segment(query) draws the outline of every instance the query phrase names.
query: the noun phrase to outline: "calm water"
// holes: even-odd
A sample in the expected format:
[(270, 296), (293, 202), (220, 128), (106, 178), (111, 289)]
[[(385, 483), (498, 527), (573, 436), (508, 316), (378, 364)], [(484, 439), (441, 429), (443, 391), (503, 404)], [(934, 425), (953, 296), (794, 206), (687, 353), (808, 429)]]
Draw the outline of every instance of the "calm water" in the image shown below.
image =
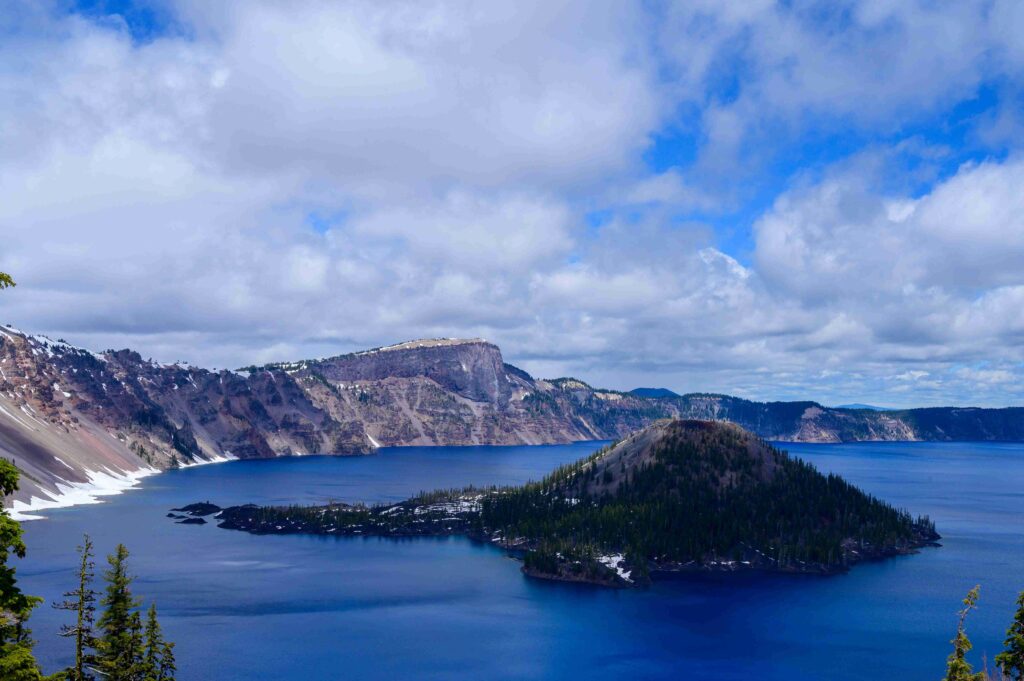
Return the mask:
[[(26, 523), (29, 557), (19, 564), (24, 589), (52, 600), (73, 583), (74, 548), (88, 530), (103, 555), (121, 540), (131, 549), (138, 596), (158, 601), (166, 631), (176, 640), (181, 680), (274, 679), (715, 679), (933, 680), (941, 676), (958, 602), (973, 584), (982, 584), (981, 610), (969, 621), (977, 658), (995, 655), (1010, 617), (1016, 592), (1024, 588), (1024, 445), (928, 444), (787, 445), (790, 451), (845, 477), (887, 500), (935, 518), (945, 547), (854, 569), (850, 574), (830, 578), (756, 575), (713, 575), (662, 580), (647, 590), (619, 591), (527, 580), (500, 550), (459, 539), (390, 540), (367, 538), (260, 537), (203, 526), (178, 526), (163, 517), (170, 507), (207, 499), (219, 504), (399, 500), (425, 488), (525, 481), (594, 450), (598, 442), (566, 446), (386, 449), (369, 458), (316, 457), (223, 464), (167, 473), (144, 481), (143, 488), (96, 505), (49, 512), (49, 520)], [(69, 661), (67, 642), (54, 636), (64, 614), (46, 607), (32, 617), (39, 655), (49, 672)]]

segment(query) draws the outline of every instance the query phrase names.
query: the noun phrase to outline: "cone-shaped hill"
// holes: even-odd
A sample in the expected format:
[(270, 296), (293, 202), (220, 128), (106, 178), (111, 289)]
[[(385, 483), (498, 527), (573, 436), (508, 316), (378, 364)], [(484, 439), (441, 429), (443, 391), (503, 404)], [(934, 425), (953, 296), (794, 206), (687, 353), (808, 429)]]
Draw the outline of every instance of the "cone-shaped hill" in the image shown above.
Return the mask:
[(512, 488), (434, 492), (395, 505), (370, 507), (339, 504), (321, 507), (260, 508), (253, 506), (231, 507), (218, 515), (222, 527), (260, 533), (302, 533), (397, 536), (463, 534), (524, 552), (524, 571), (536, 577), (615, 584), (646, 580), (650, 571), (760, 569), (824, 573), (841, 571), (856, 562), (909, 553), (938, 539), (932, 523), (875, 499), (837, 476), (823, 474), (736, 425), (723, 422), (672, 420), (656, 423), (576, 463), (560, 468), (541, 481)]
[(532, 550), (525, 558), (528, 572), (557, 576), (595, 562), (616, 565), (643, 577), (649, 569), (724, 568), (752, 567), (801, 571), (835, 571), (861, 560), (905, 553), (939, 538), (927, 518), (915, 519), (865, 493), (835, 475), (824, 475), (805, 462), (792, 458), (739, 426), (721, 422), (672, 420), (657, 423), (584, 460), (557, 470), (542, 482), (483, 498), (483, 525), (500, 529), (506, 537), (526, 537)]

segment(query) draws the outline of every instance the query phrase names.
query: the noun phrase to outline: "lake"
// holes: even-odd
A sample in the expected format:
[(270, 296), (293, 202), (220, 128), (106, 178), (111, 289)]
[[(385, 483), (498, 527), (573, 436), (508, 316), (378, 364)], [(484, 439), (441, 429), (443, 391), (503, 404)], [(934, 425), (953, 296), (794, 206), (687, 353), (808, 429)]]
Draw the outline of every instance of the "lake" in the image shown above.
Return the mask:
[[(659, 580), (649, 589), (620, 591), (526, 579), (502, 550), (457, 538), (406, 539), (257, 536), (205, 526), (178, 526), (164, 516), (171, 507), (208, 499), (217, 504), (399, 501), (421, 490), (477, 484), (517, 483), (538, 478), (556, 466), (589, 454), (603, 443), (579, 443), (563, 446), (423, 448), (385, 448), (366, 458), (307, 457), (235, 462), (173, 471), (144, 480), (140, 488), (98, 504), (44, 512), (48, 519), (25, 523), (29, 556), (17, 565), (22, 588), (53, 602), (74, 583), (75, 550), (84, 531), (92, 535), (102, 559), (119, 541), (129, 546), (137, 596), (157, 602), (168, 637), (175, 641), (181, 681), (244, 679), (559, 679), (870, 680), (933, 681), (942, 675), (960, 601), (971, 586), (982, 584), (981, 607), (968, 621), (975, 663), (999, 650), (1017, 592), (1024, 589), (1024, 444), (941, 443), (783, 444), (786, 449), (892, 503), (935, 519), (944, 547), (855, 568), (846, 575), (828, 577), (746, 574), (679, 576)], [(71, 661), (71, 641), (55, 637), (67, 614), (43, 606), (31, 618), (39, 656), (48, 673)]]

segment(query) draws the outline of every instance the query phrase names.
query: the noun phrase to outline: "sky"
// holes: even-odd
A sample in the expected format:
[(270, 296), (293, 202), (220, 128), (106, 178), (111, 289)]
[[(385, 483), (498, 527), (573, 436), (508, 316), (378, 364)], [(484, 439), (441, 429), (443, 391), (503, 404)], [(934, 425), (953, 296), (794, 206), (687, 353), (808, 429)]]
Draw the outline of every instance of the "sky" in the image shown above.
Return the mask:
[(585, 2), (369, 2), (153, 0), (128, 1), (6, 0), (0, 7), (0, 267), (20, 284), (0, 295), (0, 322), (95, 349), (131, 347), (156, 360), (223, 368), (336, 354), (420, 337), (483, 337), (501, 346), (506, 359), (541, 377), (572, 375), (610, 389), (649, 386), (728, 393), (761, 400), (808, 399), (896, 406), (1024, 404), (1024, 7), (1018, 0)]

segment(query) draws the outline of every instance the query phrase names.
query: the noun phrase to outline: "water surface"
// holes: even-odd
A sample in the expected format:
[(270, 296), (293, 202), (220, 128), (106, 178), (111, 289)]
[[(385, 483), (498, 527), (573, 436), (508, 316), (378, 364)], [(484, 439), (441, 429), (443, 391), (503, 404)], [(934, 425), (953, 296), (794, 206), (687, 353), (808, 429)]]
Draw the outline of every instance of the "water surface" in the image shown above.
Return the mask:
[[(168, 636), (176, 641), (181, 680), (272, 679), (595, 679), (932, 680), (941, 676), (959, 600), (973, 584), (982, 584), (981, 608), (969, 622), (977, 660), (997, 653), (1018, 590), (1024, 589), (1024, 445), (906, 443), (782, 446), (828, 471), (836, 472), (884, 499), (935, 518), (945, 546), (915, 555), (862, 566), (838, 577), (729, 574), (667, 578), (644, 590), (617, 591), (528, 580), (502, 551), (459, 538), (403, 540), (250, 535), (206, 526), (180, 526), (163, 517), (170, 507), (193, 502), (320, 503), (331, 500), (376, 502), (401, 500), (423, 489), (523, 482), (592, 452), (601, 442), (562, 446), (381, 449), (377, 456), (354, 458), (313, 457), (237, 462), (176, 471), (144, 480), (141, 488), (98, 505), (46, 512), (48, 520), (25, 523), (29, 557), (18, 565), (24, 589), (52, 600), (73, 583), (74, 547), (86, 530), (105, 554), (120, 540), (129, 546), (138, 596), (157, 601)], [(70, 661), (68, 642), (54, 635), (65, 614), (44, 606), (32, 618), (38, 653), (49, 672)]]

